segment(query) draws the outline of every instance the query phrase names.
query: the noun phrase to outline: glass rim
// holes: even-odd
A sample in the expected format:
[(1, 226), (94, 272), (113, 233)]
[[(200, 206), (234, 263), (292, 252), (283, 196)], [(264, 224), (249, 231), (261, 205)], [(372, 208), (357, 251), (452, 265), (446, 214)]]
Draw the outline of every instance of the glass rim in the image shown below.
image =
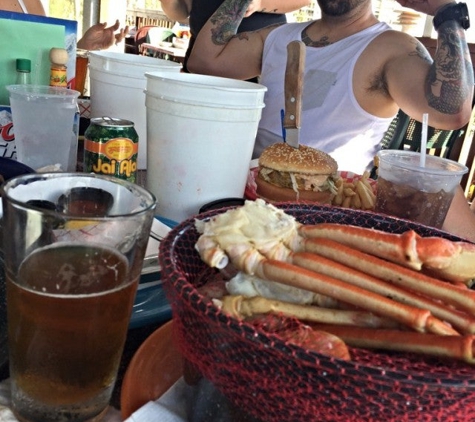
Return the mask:
[(61, 87), (56, 87), (47, 85), (23, 84), (12, 84), (5, 87), (10, 94), (16, 94), (24, 96), (41, 96), (41, 98), (48, 98), (52, 97), (57, 98), (72, 98), (70, 99), (78, 98), (81, 93), (79, 91), (67, 88)]
[[(0, 197), (16, 206), (20, 207), (26, 210), (31, 210), (39, 212), (45, 215), (57, 216), (59, 212), (56, 210), (51, 210), (33, 205), (13, 197), (7, 192), (21, 185), (25, 185), (36, 181), (58, 179), (73, 178), (102, 180), (115, 185), (119, 185), (128, 190), (129, 192), (138, 194), (145, 202), (143, 208), (138, 208), (126, 213), (119, 213), (108, 215), (99, 216), (81, 215), (65, 213), (60, 213), (63, 218), (78, 220), (101, 221), (124, 219), (139, 216), (155, 209), (157, 204), (157, 198), (153, 193), (138, 184), (114, 177), (100, 174), (90, 173), (60, 172), (52, 172), (48, 173), (32, 173), (15, 176), (3, 183), (0, 187)], [(83, 187), (91, 187), (87, 186), (75, 185), (70, 188)], [(2, 217), (3, 212), (3, 208), (0, 217)]]
[[(467, 166), (454, 160), (449, 159), (444, 157), (440, 157), (435, 155), (427, 154), (426, 157), (426, 164), (428, 160), (439, 163), (443, 163), (451, 167), (449, 175), (446, 170), (435, 168), (409, 165), (403, 161), (398, 161), (389, 159), (388, 162), (391, 166), (407, 170), (439, 176), (461, 176), (467, 173), (469, 169)], [(420, 153), (415, 151), (386, 149), (378, 151), (377, 155), (380, 159), (384, 158), (397, 155), (401, 157), (410, 158), (420, 158)]]

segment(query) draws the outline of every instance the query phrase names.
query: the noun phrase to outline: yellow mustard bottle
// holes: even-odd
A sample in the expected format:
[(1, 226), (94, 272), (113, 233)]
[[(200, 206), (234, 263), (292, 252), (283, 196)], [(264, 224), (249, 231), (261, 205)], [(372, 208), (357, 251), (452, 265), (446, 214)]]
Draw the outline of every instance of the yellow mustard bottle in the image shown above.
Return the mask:
[(51, 64), (50, 77), (50, 81), (49, 85), (59, 87), (67, 87), (68, 82), (67, 79), (67, 70), (68, 54), (66, 49), (60, 48), (51, 48), (49, 56)]

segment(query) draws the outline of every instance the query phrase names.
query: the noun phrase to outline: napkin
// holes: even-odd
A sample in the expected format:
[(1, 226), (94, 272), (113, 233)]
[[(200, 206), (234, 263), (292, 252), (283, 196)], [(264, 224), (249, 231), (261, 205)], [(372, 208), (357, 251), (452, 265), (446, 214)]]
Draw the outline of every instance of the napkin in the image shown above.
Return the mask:
[[(166, 225), (156, 218), (152, 221), (151, 234), (154, 234), (157, 238), (163, 239), (168, 233), (171, 230), (169, 226)], [(154, 256), (158, 256), (158, 249), (161, 242), (151, 237), (150, 236), (146, 250), (145, 257)]]
[(225, 397), (215, 388), (211, 382), (203, 378), (195, 385), (192, 386), (187, 384), (182, 377), (166, 392), (159, 398), (155, 401), (150, 401), (132, 414), (125, 422), (229, 422), (231, 419), (228, 403)]
[(175, 384), (156, 401), (150, 401), (131, 415), (125, 422), (154, 422), (158, 421), (163, 422), (187, 422), (186, 405), (187, 386), (181, 377)]
[(151, 232), (151, 236), (149, 238), (145, 254), (144, 261), (142, 269), (142, 274), (146, 274), (156, 272), (160, 270), (158, 259), (158, 255), (160, 242), (161, 241), (156, 239), (163, 239), (167, 235), (171, 228), (156, 218), (152, 222)]

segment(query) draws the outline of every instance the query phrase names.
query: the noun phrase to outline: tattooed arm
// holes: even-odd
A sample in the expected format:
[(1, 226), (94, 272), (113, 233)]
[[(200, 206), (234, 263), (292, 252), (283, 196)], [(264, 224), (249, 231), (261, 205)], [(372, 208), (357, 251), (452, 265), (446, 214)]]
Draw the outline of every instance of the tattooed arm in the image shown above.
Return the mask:
[(190, 72), (240, 79), (250, 79), (260, 74), (264, 42), (267, 35), (274, 27), (269, 27), (256, 31), (240, 33), (236, 35), (239, 26), (252, 0), (225, 0), (199, 32), (187, 65)]
[[(424, 48), (418, 42), (412, 53), (399, 59), (399, 63), (388, 64), (387, 75), (388, 80), (393, 80), (392, 89), (389, 81), (389, 89), (393, 97), (403, 110), (413, 117), (420, 119), (423, 113), (429, 113), (429, 125), (444, 129), (456, 129), (465, 125), (469, 118), (472, 109), (474, 77), (473, 72), (473, 66), (465, 37), (465, 32), (459, 23), (454, 20), (450, 20), (441, 24), (438, 30), (438, 39), (437, 48), (433, 62), (428, 56)], [(435, 15), (437, 10), (452, 2), (445, 0), (396, 0), (402, 5), (430, 15)], [(403, 72), (411, 75), (412, 83), (402, 76)], [(419, 86), (414, 85), (419, 81)]]
[(249, 5), (245, 15), (246, 18), (256, 12), (275, 13), (288, 13), (310, 4), (310, 0), (253, 0)]

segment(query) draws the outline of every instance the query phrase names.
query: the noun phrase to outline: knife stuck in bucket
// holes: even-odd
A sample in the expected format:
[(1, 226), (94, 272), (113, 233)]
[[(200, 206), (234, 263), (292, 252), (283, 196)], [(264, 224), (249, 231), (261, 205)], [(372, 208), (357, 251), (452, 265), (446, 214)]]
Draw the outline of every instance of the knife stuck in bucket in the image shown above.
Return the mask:
[(305, 58), (305, 44), (301, 41), (291, 41), (287, 47), (287, 63), (285, 77), (285, 110), (283, 120), (283, 127), (285, 131), (284, 141), (294, 148), (299, 148), (299, 139), (301, 123), (302, 97), (304, 80)]

